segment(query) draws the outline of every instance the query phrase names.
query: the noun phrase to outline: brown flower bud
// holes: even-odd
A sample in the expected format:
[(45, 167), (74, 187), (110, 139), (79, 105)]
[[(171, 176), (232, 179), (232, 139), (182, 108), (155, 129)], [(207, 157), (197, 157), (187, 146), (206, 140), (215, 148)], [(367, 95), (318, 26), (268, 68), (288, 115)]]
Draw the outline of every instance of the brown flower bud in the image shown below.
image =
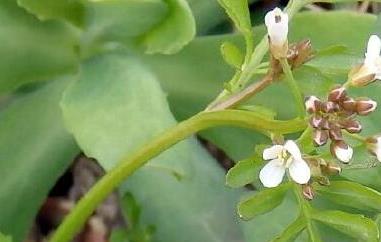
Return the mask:
[(315, 96), (310, 96), (305, 99), (305, 106), (308, 113), (314, 113), (320, 110), (321, 104), (321, 103), (320, 99)]
[(373, 100), (365, 98), (356, 101), (356, 111), (359, 115), (363, 115), (363, 116), (367, 115), (372, 112), (377, 108), (377, 102)]
[(309, 200), (313, 200), (313, 199), (315, 195), (313, 189), (311, 185), (307, 184), (308, 185), (303, 185), (303, 187), (302, 192), (305, 199)]
[(324, 176), (319, 176), (321, 177), (317, 177), (316, 179), (319, 184), (325, 186), (329, 186), (330, 184), (330, 179), (329, 181), (328, 177)]
[(304, 40), (294, 44), (290, 45), (287, 57), (289, 62), (292, 66), (292, 68), (295, 68), (300, 66), (311, 59), (313, 57), (311, 41), (309, 40)]
[(339, 108), (338, 104), (337, 104), (333, 102), (329, 101), (327, 102), (323, 102), (321, 106), (322, 106), (322, 111), (326, 113), (331, 113), (336, 112), (340, 109)]
[(317, 114), (318, 115), (315, 115), (311, 116), (310, 121), (310, 125), (314, 128), (323, 129), (327, 129), (329, 128), (329, 124), (328, 119), (322, 116)]
[(350, 133), (357, 133), (361, 132), (362, 128), (362, 127), (359, 121), (351, 119), (343, 119), (345, 120), (340, 120), (339, 123), (340, 127), (345, 129), (346, 130)]
[(341, 128), (336, 125), (332, 125), (329, 131), (329, 135), (330, 139), (336, 141), (343, 140), (343, 136), (342, 133)]
[(328, 139), (328, 132), (329, 131), (325, 130), (314, 129), (313, 134), (313, 140), (316, 146), (320, 146), (325, 145)]
[(330, 91), (329, 95), (328, 96), (328, 100), (334, 102), (339, 102), (343, 100), (347, 97), (347, 93), (345, 88), (341, 86), (339, 86)]
[(349, 112), (356, 112), (356, 101), (354, 99), (350, 98), (346, 98), (346, 99), (342, 101), (341, 105), (343, 109)]

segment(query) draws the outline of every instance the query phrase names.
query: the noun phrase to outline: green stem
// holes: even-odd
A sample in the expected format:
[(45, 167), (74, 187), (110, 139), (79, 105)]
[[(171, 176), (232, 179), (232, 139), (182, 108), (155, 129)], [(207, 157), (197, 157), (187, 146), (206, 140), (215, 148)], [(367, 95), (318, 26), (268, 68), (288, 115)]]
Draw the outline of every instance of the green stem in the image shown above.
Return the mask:
[(302, 192), (301, 185), (297, 184), (293, 181), (293, 191), (298, 202), (300, 206), (300, 209), (301, 215), (305, 220), (308, 234), (309, 234), (310, 241), (315, 242), (320, 242), (321, 240), (315, 231), (315, 230), (311, 221), (310, 215), (311, 207), (309, 203), (304, 198)]
[[(210, 106), (214, 106), (227, 98), (231, 95), (235, 94), (239, 91), (244, 88), (251, 78), (256, 72), (262, 61), (269, 49), (267, 33), (259, 43), (254, 50), (250, 56), (246, 55), (244, 63), (242, 66), (241, 70), (237, 71), (230, 83), (232, 87), (232, 93), (224, 89), (211, 104)], [(308, 0), (293, 0), (288, 3), (285, 11), (288, 13), (290, 19), (302, 8), (309, 3)], [(250, 41), (246, 40), (247, 44)]]
[(68, 242), (79, 231), (87, 219), (101, 202), (123, 181), (139, 168), (158, 155), (180, 141), (193, 134), (201, 130), (216, 126), (231, 125), (256, 130), (262, 132), (276, 132), (284, 134), (298, 132), (306, 128), (306, 121), (299, 119), (284, 121), (269, 120), (251, 112), (238, 110), (225, 110), (227, 111), (209, 112), (203, 112), (187, 120), (168, 130), (148, 143), (135, 153), (130, 155), (121, 161), (115, 168), (111, 170), (98, 182), (94, 186), (80, 201), (59, 227), (50, 242)]
[(304, 103), (302, 94), (298, 85), (293, 76), (290, 65), (288, 63), (287, 59), (283, 58), (285, 59), (281, 59), (280, 62), (282, 66), (283, 71), (286, 77), (286, 81), (295, 99), (299, 117), (303, 117), (305, 114)]

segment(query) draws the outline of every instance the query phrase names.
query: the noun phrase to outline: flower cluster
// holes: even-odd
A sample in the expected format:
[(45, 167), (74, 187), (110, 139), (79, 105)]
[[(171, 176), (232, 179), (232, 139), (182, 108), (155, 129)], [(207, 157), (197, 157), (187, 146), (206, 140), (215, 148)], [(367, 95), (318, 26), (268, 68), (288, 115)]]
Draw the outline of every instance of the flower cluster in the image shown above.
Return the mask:
[[(367, 85), (372, 82), (381, 78), (381, 39), (373, 34), (369, 39), (363, 63), (350, 71), (347, 83), (342, 86), (337, 86), (329, 92), (325, 102), (314, 95), (305, 99), (305, 107), (310, 116), (309, 123), (313, 130), (312, 140), (316, 146), (324, 146), (330, 139), (330, 149), (332, 156), (345, 163), (349, 163), (353, 155), (353, 150), (344, 139), (344, 133), (357, 137), (365, 144), (371, 154), (375, 155), (381, 162), (381, 136), (363, 138), (356, 133), (362, 132), (362, 125), (356, 118), (360, 116), (367, 116), (377, 108), (377, 102), (368, 98), (354, 98), (348, 95), (346, 88), (350, 86), (358, 87)], [(318, 158), (313, 158), (302, 155), (295, 141), (288, 140), (283, 144), (277, 144), (263, 150), (263, 159), (269, 162), (262, 169), (259, 176), (260, 180), (265, 187), (274, 187), (280, 185), (287, 170), (291, 179), (297, 183), (303, 185), (303, 193), (307, 199), (313, 199), (313, 192), (309, 182), (312, 173), (317, 178), (327, 179), (327, 185), (329, 181), (326, 175), (339, 173), (341, 169), (338, 165)], [(281, 75), (282, 71), (278, 62), (284, 57), (293, 69), (312, 58), (311, 44), (308, 40), (289, 46), (288, 41), (288, 15), (277, 7), (266, 14), (265, 23), (267, 28), (271, 55), (271, 59), (274, 63), (271, 69), (276, 70), (275, 74)]]
[(313, 129), (313, 138), (315, 145), (320, 146), (325, 145), (330, 138), (331, 142), (331, 153), (342, 162), (348, 163), (352, 157), (353, 151), (351, 147), (345, 143), (342, 130), (344, 130), (350, 133), (359, 133), (362, 129), (360, 122), (356, 120), (356, 115), (366, 116), (375, 110), (377, 106), (376, 102), (367, 98), (354, 99), (349, 97), (344, 87), (337, 87), (329, 93), (327, 101), (322, 101), (318, 98), (314, 96), (307, 97), (305, 104), (307, 112), (311, 114), (310, 120), (310, 124)]

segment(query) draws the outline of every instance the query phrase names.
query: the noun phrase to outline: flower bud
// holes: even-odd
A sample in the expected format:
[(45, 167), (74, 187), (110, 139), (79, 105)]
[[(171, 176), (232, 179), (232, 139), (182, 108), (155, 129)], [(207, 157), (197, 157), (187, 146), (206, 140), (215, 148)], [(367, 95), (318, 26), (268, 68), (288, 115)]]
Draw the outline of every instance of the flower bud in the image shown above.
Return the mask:
[(282, 10), (276, 7), (275, 9), (267, 13), (265, 17), (265, 24), (267, 28), (270, 44), (270, 49), (272, 54), (276, 59), (285, 58), (287, 57), (288, 47), (288, 42), (287, 38), (288, 34), (288, 17), (287, 13), (282, 12)]
[(332, 125), (332, 126), (329, 131), (329, 138), (330, 136), (331, 140), (336, 141), (343, 140), (343, 136), (342, 133), (341, 128), (336, 125)]
[(345, 163), (349, 163), (353, 155), (353, 149), (343, 141), (332, 141), (331, 146), (331, 154), (333, 155), (339, 160)]
[(305, 99), (305, 106), (308, 113), (314, 113), (320, 110), (321, 104), (321, 103), (320, 99), (315, 96), (310, 96)]
[(363, 116), (367, 115), (372, 112), (377, 108), (377, 102), (370, 99), (361, 99), (356, 101), (356, 111), (359, 115), (363, 115)]
[(350, 98), (345, 98), (347, 99), (343, 100), (341, 105), (344, 110), (351, 113), (356, 112), (356, 101), (354, 99)]
[(361, 132), (362, 128), (362, 127), (359, 121), (350, 119), (347, 119), (339, 121), (339, 125), (343, 128), (350, 133), (357, 133)]
[(311, 185), (307, 184), (308, 185), (303, 185), (302, 190), (303, 195), (305, 199), (309, 200), (313, 200), (313, 199), (315, 195), (315, 194)]
[(375, 137), (371, 137), (366, 140), (366, 144), (369, 152), (377, 157), (377, 160), (381, 162), (381, 136), (377, 136)]
[(293, 69), (298, 67), (310, 60), (313, 56), (311, 41), (307, 39), (299, 42), (290, 46), (289, 49), (287, 56), (288, 61), (291, 65)]
[(336, 165), (337, 164), (328, 163), (326, 166), (322, 167), (322, 170), (325, 174), (330, 175), (335, 175), (340, 174), (342, 170), (340, 166)]
[(327, 119), (320, 115), (312, 115), (310, 119), (310, 125), (314, 128), (323, 129), (327, 129), (329, 128), (329, 124)]
[(376, 74), (371, 71), (366, 65), (362, 64), (362, 65), (352, 68), (349, 73), (348, 78), (350, 80), (350, 84), (355, 87), (362, 87), (367, 85), (375, 81), (376, 79)]
[(325, 145), (328, 139), (328, 132), (329, 131), (325, 130), (314, 129), (313, 134), (313, 140), (316, 146), (320, 146)]
[(332, 102), (339, 102), (343, 100), (347, 97), (347, 93), (345, 88), (340, 86), (341, 87), (337, 87), (331, 90), (328, 96), (328, 100)]
[(323, 102), (321, 106), (322, 106), (322, 111), (325, 113), (331, 113), (335, 112), (339, 110), (339, 108), (338, 104), (335, 103), (331, 101), (327, 101), (329, 102)]

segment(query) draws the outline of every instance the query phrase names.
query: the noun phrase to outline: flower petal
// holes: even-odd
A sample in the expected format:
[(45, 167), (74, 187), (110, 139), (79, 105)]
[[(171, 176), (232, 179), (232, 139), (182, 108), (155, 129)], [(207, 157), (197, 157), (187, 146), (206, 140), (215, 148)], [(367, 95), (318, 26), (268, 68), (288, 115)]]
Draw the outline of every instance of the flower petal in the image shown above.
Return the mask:
[(275, 8), (275, 9), (267, 13), (265, 17), (265, 22), (271, 42), (276, 45), (282, 45), (286, 42), (288, 33), (288, 14), (283, 12), (280, 8)]
[(275, 187), (279, 185), (282, 181), (285, 173), (285, 168), (282, 164), (280, 160), (276, 159), (274, 159), (267, 163), (261, 170), (259, 176), (260, 180), (265, 187)]
[(376, 35), (371, 35), (373, 36), (370, 36), (367, 47), (367, 51), (365, 55), (366, 60), (365, 61), (366, 65), (369, 65), (366, 63), (372, 62), (374, 63), (377, 58), (378, 57), (379, 57), (381, 49), (381, 42), (380, 38)]
[(294, 161), (290, 164), (289, 171), (291, 178), (296, 182), (300, 184), (305, 184), (310, 180), (311, 174), (310, 168), (306, 162), (304, 160), (300, 159), (301, 160), (292, 160)]
[(266, 148), (263, 152), (263, 159), (266, 160), (270, 160), (278, 158), (278, 155), (281, 154), (282, 150), (283, 150), (283, 146), (281, 145), (273, 145), (272, 147), (268, 148)]
[(352, 158), (353, 154), (353, 150), (348, 144), (347, 147), (344, 147), (336, 146), (334, 150), (335, 152), (335, 156), (341, 161), (345, 163), (348, 163)]
[(301, 153), (297, 145), (294, 141), (290, 140), (289, 140), (285, 143), (284, 147), (291, 155), (295, 160), (299, 160), (303, 159), (301, 157)]

